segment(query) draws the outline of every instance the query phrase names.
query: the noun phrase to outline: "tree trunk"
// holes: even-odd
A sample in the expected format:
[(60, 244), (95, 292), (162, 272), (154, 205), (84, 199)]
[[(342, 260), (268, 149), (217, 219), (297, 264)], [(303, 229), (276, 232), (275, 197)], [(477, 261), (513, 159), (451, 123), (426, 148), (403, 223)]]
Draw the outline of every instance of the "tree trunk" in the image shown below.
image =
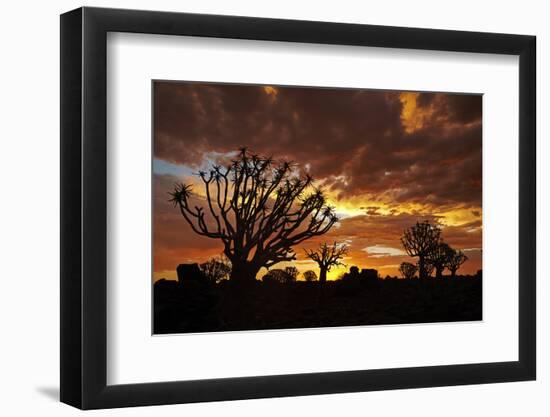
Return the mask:
[(419, 278), (421, 279), (426, 278), (425, 261), (424, 256), (419, 256)]
[(233, 330), (241, 330), (250, 329), (254, 324), (254, 313), (255, 309), (254, 304), (255, 277), (261, 266), (246, 260), (237, 260), (231, 259), (232, 267), (229, 282), (228, 295), (222, 304), (223, 316), (227, 326)]
[(327, 269), (325, 268), (321, 268), (320, 271), (320, 275), (319, 280), (320, 284), (325, 284), (325, 283), (327, 279)]
[(457, 269), (450, 269), (451, 273), (451, 277), (454, 278), (455, 278)]
[(256, 275), (261, 267), (249, 261), (244, 261), (232, 260), (232, 265), (230, 277), (230, 281), (237, 282), (241, 283), (252, 282), (256, 279)]
[(443, 268), (438, 267), (437, 269), (436, 267), (436, 278), (442, 278)]

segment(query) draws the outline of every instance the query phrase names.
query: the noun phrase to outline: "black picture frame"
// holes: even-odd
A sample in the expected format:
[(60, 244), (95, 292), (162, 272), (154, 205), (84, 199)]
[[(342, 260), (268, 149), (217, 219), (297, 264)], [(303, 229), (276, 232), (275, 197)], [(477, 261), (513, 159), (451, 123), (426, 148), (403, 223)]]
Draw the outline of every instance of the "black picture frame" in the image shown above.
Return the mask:
[[(61, 15), (61, 361), (61, 401), (82, 409), (89, 409), (321, 394), (534, 380), (536, 376), (536, 279), (535, 272), (536, 226), (536, 115), (536, 38), (532, 36), (439, 30), (225, 16), (94, 8), (84, 7)], [(519, 361), (504, 362), (264, 376), (107, 386), (107, 311), (106, 253), (107, 235), (107, 183), (106, 40), (108, 32), (120, 32), (328, 44), (517, 55), (519, 62)]]

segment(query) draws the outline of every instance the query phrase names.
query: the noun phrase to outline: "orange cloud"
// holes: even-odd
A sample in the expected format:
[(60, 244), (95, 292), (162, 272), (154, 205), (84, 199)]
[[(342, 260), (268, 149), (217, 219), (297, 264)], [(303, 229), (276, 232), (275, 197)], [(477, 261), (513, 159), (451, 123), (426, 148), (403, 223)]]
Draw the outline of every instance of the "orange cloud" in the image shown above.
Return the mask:
[(406, 133), (412, 133), (423, 128), (433, 116), (434, 112), (434, 106), (422, 107), (417, 106), (417, 100), (419, 96), (419, 93), (411, 92), (404, 92), (399, 95), (399, 99), (403, 105), (401, 116)]

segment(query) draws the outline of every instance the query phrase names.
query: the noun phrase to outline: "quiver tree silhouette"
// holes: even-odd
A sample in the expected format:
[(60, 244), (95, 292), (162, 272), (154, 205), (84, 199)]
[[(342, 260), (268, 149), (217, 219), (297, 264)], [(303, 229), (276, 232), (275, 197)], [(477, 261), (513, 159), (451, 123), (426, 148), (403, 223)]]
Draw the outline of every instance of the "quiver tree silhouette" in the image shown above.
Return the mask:
[(453, 250), (451, 255), (448, 260), (447, 265), (447, 267), (451, 273), (451, 277), (455, 277), (457, 271), (463, 263), (467, 261), (468, 257), (460, 250)]
[(192, 205), (191, 200), (193, 194), (191, 184), (176, 184), (170, 200), (179, 208), (182, 215), (195, 233), (210, 238), (219, 240), (223, 243), (225, 256), (229, 259), (232, 265), (230, 280), (240, 282), (254, 281), (257, 273), (263, 267), (269, 268), (279, 262), (295, 260), (296, 256), (292, 247), (312, 237), (322, 235), (328, 231), (338, 219), (328, 204), (322, 190), (313, 187), (311, 175), (299, 176), (291, 162), (275, 163), (272, 158), (261, 157), (242, 148), (237, 157), (227, 166), (214, 165), (208, 172), (202, 171), (197, 173), (203, 184), (206, 203), (206, 207)]
[(302, 274), (304, 278), (305, 281), (309, 282), (313, 282), (318, 280), (317, 274), (312, 270), (307, 270)]
[(428, 276), (427, 271), (428, 266), (426, 261), (427, 256), (436, 249), (440, 241), (441, 230), (437, 225), (433, 225), (428, 221), (418, 222), (410, 228), (404, 231), (401, 241), (404, 248), (409, 256), (415, 257), (419, 258), (418, 264), (419, 276), (421, 278), (425, 278)]
[(410, 279), (414, 278), (417, 271), (417, 266), (411, 263), (408, 262), (404, 262), (400, 264), (399, 268), (399, 272), (402, 274), (403, 278)]
[(333, 245), (329, 245), (326, 243), (322, 243), (316, 251), (305, 249), (306, 256), (313, 260), (318, 264), (320, 271), (319, 280), (320, 284), (324, 284), (326, 281), (328, 271), (334, 266), (345, 265), (340, 261), (347, 253), (348, 249), (346, 245), (340, 244), (334, 241)]
[(218, 257), (213, 258), (204, 263), (200, 264), (199, 267), (202, 272), (209, 281), (213, 283), (218, 283), (223, 280), (229, 278), (231, 271), (231, 264), (227, 258), (223, 254)]
[(434, 249), (434, 250), (429, 253), (427, 257), (427, 262), (432, 265), (435, 270), (436, 274), (436, 278), (442, 278), (443, 270), (448, 266), (449, 262), (453, 255), (454, 251), (449, 245), (441, 241)]

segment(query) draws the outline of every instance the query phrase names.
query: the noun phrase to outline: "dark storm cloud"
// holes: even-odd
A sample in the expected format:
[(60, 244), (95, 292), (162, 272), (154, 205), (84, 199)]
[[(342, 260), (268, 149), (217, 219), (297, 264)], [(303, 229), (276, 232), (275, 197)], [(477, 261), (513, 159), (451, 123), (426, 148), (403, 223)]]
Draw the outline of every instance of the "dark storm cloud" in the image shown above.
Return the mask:
[(413, 134), (396, 137), (389, 137), (372, 146), (366, 146), (358, 150), (342, 167), (341, 174), (349, 178), (347, 187), (342, 187), (337, 180), (333, 183), (343, 196), (365, 193), (398, 203), (412, 203), (442, 205), (453, 205), (460, 203), (479, 205), (481, 201), (481, 152), (480, 145), (481, 129), (479, 125), (470, 128), (464, 127), (450, 131), (440, 128), (429, 128)]
[(479, 121), (481, 120), (482, 110), (482, 101), (480, 96), (476, 95), (465, 95), (456, 94), (452, 95), (447, 95), (446, 97), (448, 104), (448, 110), (451, 117), (450, 120), (460, 123), (469, 123)]
[[(481, 96), (420, 93), (408, 114), (398, 92), (367, 90), (319, 89), (185, 83), (156, 83), (154, 95), (155, 105), (155, 157), (173, 163), (198, 166), (209, 152), (224, 153), (246, 146), (260, 154), (290, 159), (308, 167), (315, 178), (322, 181), (342, 198), (365, 195), (372, 199), (439, 206), (465, 205), (476, 208), (481, 206)], [(405, 122), (414, 122), (416, 117), (422, 121), (417, 129), (406, 129)]]
[(435, 106), (435, 116), (441, 116), (445, 119), (451, 122), (462, 123), (471, 123), (481, 120), (482, 110), (482, 97), (478, 95), (464, 94), (425, 93), (420, 93), (416, 99), (416, 105), (420, 108), (426, 109)]

